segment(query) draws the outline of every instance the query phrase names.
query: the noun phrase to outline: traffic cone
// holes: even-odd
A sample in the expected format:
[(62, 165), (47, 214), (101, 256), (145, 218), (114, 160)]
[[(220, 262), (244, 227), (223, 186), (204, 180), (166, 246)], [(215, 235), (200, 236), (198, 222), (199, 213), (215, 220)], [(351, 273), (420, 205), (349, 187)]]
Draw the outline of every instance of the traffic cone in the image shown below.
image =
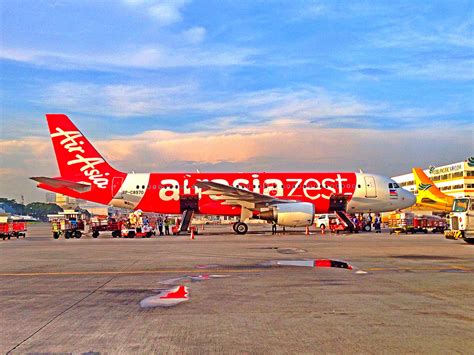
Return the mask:
[(190, 239), (193, 240), (195, 239), (194, 234), (194, 229), (192, 226), (191, 229)]
[(310, 235), (309, 228), (310, 227), (306, 226), (305, 235), (308, 235), (306, 236)]
[(321, 234), (324, 235), (325, 233), (325, 227), (323, 224), (321, 227)]

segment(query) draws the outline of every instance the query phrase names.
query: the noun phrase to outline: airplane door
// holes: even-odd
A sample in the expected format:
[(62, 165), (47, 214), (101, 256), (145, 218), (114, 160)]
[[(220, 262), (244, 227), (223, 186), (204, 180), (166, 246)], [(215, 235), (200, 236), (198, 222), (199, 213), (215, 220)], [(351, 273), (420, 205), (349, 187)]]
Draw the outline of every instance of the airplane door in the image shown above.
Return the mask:
[(112, 181), (112, 187), (111, 185), (112, 192), (112, 196), (114, 196), (117, 194), (121, 187), (123, 183), (123, 178), (121, 177), (114, 177)]
[(375, 180), (376, 179), (372, 176), (364, 176), (365, 181), (366, 193), (366, 197), (369, 198), (376, 198), (377, 196)]

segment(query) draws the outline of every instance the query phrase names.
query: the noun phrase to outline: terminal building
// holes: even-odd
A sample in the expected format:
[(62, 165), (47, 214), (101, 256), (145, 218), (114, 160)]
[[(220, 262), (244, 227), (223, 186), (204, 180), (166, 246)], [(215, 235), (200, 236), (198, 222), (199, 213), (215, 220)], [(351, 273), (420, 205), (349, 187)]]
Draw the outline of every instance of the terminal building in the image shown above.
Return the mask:
[[(454, 163), (437, 167), (430, 167), (429, 169), (423, 170), (426, 174), (444, 194), (456, 197), (460, 197), (469, 196), (474, 197), (474, 156), (462, 162)], [(418, 193), (414, 178), (413, 173), (408, 173), (406, 174), (392, 177), (400, 186), (416, 194)]]

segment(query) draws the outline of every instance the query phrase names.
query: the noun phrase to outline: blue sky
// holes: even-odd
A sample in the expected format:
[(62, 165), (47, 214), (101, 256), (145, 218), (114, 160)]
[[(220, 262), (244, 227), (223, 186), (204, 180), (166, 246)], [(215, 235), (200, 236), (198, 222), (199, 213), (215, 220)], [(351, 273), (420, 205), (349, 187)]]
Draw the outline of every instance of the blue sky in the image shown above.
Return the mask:
[[(16, 197), (21, 193), (32, 198), (40, 198), (33, 184), (24, 179), (25, 174), (56, 175), (44, 118), (46, 111), (67, 113), (113, 164), (124, 170), (172, 171), (201, 169), (210, 171), (279, 170), (368, 170), (389, 175), (407, 172), (414, 165), (425, 167), (463, 160), (473, 154), (474, 3), (470, 1), (189, 1), (126, 0), (122, 1), (20, 1), (6, 0), (1, 2), (1, 143), (3, 152), (0, 174), (0, 194)], [(130, 145), (118, 147), (125, 138)]]

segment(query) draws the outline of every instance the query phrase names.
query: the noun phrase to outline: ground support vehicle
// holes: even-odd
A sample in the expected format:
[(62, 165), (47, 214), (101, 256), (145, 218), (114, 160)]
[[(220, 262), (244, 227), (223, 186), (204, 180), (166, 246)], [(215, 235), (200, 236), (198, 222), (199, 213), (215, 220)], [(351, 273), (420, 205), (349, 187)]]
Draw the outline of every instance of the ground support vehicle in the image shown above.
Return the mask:
[(57, 214), (52, 215), (48, 215), (52, 228), (52, 234), (54, 239), (58, 239), (62, 235), (65, 239), (76, 238), (82, 238), (83, 233), (87, 232), (86, 228), (87, 224), (83, 213), (70, 210), (65, 210), (64, 212), (60, 212)]
[[(155, 233), (151, 226), (147, 225), (144, 225), (140, 227), (131, 227), (126, 225), (128, 224), (124, 223), (122, 225), (121, 232), (120, 236), (126, 238), (136, 238), (134, 237), (148, 238), (152, 237)], [(113, 237), (115, 237), (114, 234)]]
[(9, 213), (2, 213), (0, 216), (0, 236), (3, 240), (7, 239), (11, 239), (13, 237), (19, 238), (20, 237), (26, 237), (27, 227), (27, 223), (23, 221), (13, 221)]
[(122, 222), (117, 221), (113, 218), (109, 218), (108, 216), (93, 216), (90, 221), (90, 229), (92, 233), (92, 237), (95, 238), (99, 237), (100, 232), (108, 231), (112, 232), (112, 237), (116, 238), (121, 236)]
[(413, 234), (418, 233), (438, 232), (442, 233), (444, 231), (446, 224), (445, 220), (441, 217), (428, 215), (417, 215), (411, 212), (397, 212), (389, 215), (388, 222), (390, 234), (411, 233)]
[(335, 211), (335, 217), (329, 217), (329, 228), (332, 233), (338, 234), (342, 232), (358, 233), (362, 228), (358, 221), (357, 223), (354, 223), (352, 216), (343, 211)]
[[(187, 232), (191, 233), (198, 234), (198, 228), (194, 226), (191, 226), (194, 215), (194, 211), (192, 210), (185, 210), (182, 215), (181, 218), (177, 218), (176, 221), (175, 225), (171, 226), (171, 233), (174, 235), (178, 235), (182, 232)], [(237, 223), (233, 225), (234, 230), (235, 230)]]
[(444, 232), (445, 237), (449, 239), (456, 239), (463, 238), (467, 243), (474, 244), (474, 197), (463, 197), (461, 198), (456, 198), (454, 199), (452, 211), (449, 216), (449, 222), (450, 228)]

